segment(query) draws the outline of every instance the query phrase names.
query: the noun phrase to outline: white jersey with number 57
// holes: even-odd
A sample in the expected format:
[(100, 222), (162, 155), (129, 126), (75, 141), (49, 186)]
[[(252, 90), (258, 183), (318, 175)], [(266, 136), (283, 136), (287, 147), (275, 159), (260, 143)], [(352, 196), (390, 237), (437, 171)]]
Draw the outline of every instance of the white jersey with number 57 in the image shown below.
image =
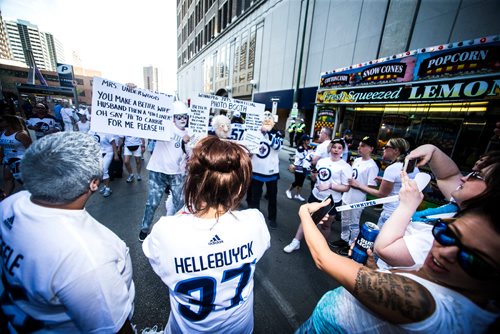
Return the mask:
[(246, 128), (245, 124), (237, 123), (232, 123), (231, 126), (231, 133), (228, 139), (235, 140), (242, 140)]

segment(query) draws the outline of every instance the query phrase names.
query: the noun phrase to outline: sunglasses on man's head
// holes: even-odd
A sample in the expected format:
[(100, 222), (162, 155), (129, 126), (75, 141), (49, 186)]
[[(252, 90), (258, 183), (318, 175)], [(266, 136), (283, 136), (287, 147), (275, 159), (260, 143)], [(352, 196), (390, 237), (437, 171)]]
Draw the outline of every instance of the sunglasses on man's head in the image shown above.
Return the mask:
[(174, 117), (176, 120), (187, 119), (188, 119), (188, 115), (184, 114), (182, 115), (174, 115)]
[(440, 219), (435, 224), (432, 231), (435, 240), (440, 244), (444, 246), (456, 246), (460, 249), (456, 256), (459, 264), (464, 271), (472, 277), (481, 280), (488, 280), (498, 278), (499, 274), (494, 268), (471, 250), (462, 244), (454, 232), (448, 226), (449, 223), (455, 219), (445, 221)]

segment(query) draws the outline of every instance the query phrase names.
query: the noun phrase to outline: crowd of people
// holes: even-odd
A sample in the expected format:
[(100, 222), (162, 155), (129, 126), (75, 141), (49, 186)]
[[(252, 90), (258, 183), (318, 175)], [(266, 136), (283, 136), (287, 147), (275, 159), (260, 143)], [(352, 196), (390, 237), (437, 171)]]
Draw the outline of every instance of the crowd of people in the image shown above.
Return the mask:
[[(499, 318), (500, 229), (498, 215), (494, 207), (499, 202), (500, 152), (487, 152), (476, 164), (470, 174), (463, 177), (457, 165), (436, 146), (426, 145), (414, 148), (404, 138), (391, 138), (383, 148), (383, 159), (389, 164), (381, 175), (372, 155), (378, 144), (373, 137), (364, 137), (359, 141), (357, 158), (350, 165), (347, 146), (352, 142), (352, 131), (343, 131), (343, 138), (334, 138), (331, 128), (321, 128), (316, 150), (309, 148), (311, 138), (295, 128), (291, 146), (295, 146), (294, 181), (285, 192), (287, 198), (304, 202), (301, 191), (308, 174), (312, 183), (311, 192), (299, 211), (300, 224), (291, 243), (283, 249), (287, 254), (299, 250), (304, 239), (317, 266), (342, 285), (323, 296), (307, 321), (297, 329), (297, 333), (364, 332), (445, 332), (483, 333)], [(109, 186), (109, 165), (121, 158), (121, 146), (128, 175), (126, 182), (141, 181), (142, 155), (146, 149), (146, 141), (140, 138), (79, 131), (82, 118), (60, 106), (61, 122), (49, 116), (43, 105), (36, 105), (34, 120), (25, 122), (17, 116), (5, 115), (1, 118), (4, 173), (4, 199), (0, 202), (1, 288), (0, 332), (133, 332), (132, 320), (135, 292), (128, 246), (110, 230), (90, 216), (84, 207), (92, 194), (100, 191), (105, 198), (112, 192)], [(279, 152), (283, 145), (283, 134), (275, 128), (275, 117), (270, 111), (264, 113), (258, 150), (252, 153), (232, 136), (230, 123), (242, 115), (213, 118), (213, 133), (194, 143), (187, 130), (190, 109), (179, 100), (172, 105), (173, 137), (165, 141), (148, 141), (152, 153), (148, 165), (148, 194), (138, 234), (142, 249), (153, 269), (169, 289), (171, 306), (165, 333), (253, 333), (253, 279), (255, 267), (270, 246), (270, 230), (278, 227), (277, 199), (279, 174)], [(378, 197), (399, 195), (399, 201), (384, 204), (378, 223), (380, 231), (366, 265), (355, 262), (348, 255), (359, 234), (361, 209), (326, 214), (319, 223), (310, 216), (333, 200), (336, 206), (364, 201), (367, 195)], [(424, 197), (413, 179), (423, 165), (429, 168), (448, 203), (438, 208), (416, 211)], [(165, 193), (171, 201), (172, 213), (153, 223), (154, 215)], [(328, 242), (332, 223), (341, 223), (340, 241)], [(259, 208), (265, 185), (267, 202), (267, 219)], [(404, 161), (418, 160), (416, 168), (403, 171)], [(24, 190), (13, 194), (14, 179), (23, 182)], [(132, 155), (136, 163), (135, 174), (130, 162)], [(33, 141), (28, 130), (33, 130), (36, 136)], [(84, 124), (90, 121), (90, 115), (85, 115)], [(248, 209), (242, 209), (245, 196)]]

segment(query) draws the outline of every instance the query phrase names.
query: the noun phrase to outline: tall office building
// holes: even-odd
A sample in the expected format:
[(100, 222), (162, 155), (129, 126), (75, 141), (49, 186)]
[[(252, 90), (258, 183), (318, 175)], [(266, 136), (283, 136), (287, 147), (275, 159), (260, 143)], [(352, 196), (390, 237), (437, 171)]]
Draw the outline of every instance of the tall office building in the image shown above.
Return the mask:
[(33, 54), (34, 60), (39, 69), (54, 71), (56, 70), (56, 63), (64, 61), (62, 46), (50, 33), (40, 32), (37, 26), (27, 21), (19, 19), (15, 21), (6, 20), (5, 23), (8, 42), (12, 53), (12, 58), (30, 65), (26, 50), (31, 50)]
[(148, 67), (143, 67), (144, 85), (144, 89), (150, 90), (153, 91), (159, 91), (158, 82), (158, 68), (151, 66), (146, 66)]
[(9, 47), (7, 37), (7, 33), (5, 25), (1, 15), (1, 10), (0, 12), (0, 58), (6, 59), (10, 59), (12, 58), (12, 54)]

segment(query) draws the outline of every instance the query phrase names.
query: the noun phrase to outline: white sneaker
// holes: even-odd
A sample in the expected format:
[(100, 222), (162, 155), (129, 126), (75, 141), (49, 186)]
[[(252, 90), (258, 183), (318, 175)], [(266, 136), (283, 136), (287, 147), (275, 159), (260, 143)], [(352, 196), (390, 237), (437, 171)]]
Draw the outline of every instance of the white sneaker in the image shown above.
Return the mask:
[(291, 253), (292, 252), (300, 249), (300, 241), (294, 238), (290, 244), (285, 247), (284, 247), (283, 251), (287, 253)]
[(112, 191), (110, 188), (105, 188), (104, 192), (102, 193), (103, 197), (109, 197), (111, 195)]
[(128, 183), (129, 183), (133, 182), (134, 178), (134, 174), (130, 174), (126, 181)]
[(290, 199), (292, 199), (292, 194), (290, 190), (286, 190), (286, 196)]
[(138, 181), (142, 181), (142, 177), (139, 175), (138, 174), (136, 178), (137, 180)]
[(106, 188), (105, 186), (104, 186), (100, 188), (99, 193), (103, 194)]
[(298, 194), (294, 196), (294, 199), (296, 199), (302, 202), (306, 201), (305, 200), (300, 194)]

